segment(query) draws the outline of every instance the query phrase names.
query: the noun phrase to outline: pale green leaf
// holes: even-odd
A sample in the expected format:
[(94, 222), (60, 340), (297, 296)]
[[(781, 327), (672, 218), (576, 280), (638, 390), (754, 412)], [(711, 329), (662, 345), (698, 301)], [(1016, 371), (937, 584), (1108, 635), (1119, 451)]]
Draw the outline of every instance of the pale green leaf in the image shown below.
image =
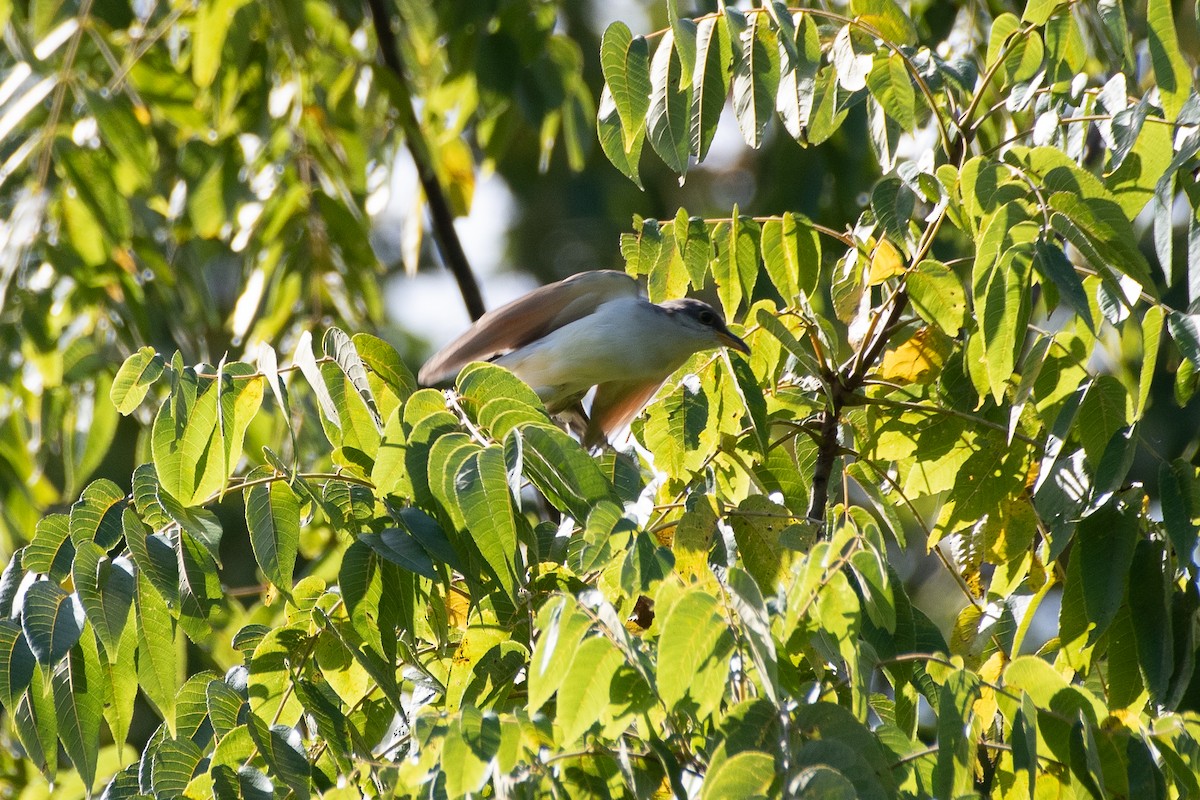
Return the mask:
[(733, 635), (713, 596), (702, 589), (689, 589), (672, 605), (661, 623), (658, 651), (659, 688), (663, 701), (668, 708), (686, 713), (698, 720), (704, 720), (716, 710), (724, 696), (729, 674), (729, 661), (734, 649)]
[(1171, 0), (1148, 0), (1146, 11), (1149, 47), (1155, 82), (1159, 90), (1167, 121), (1174, 121), (1178, 116), (1192, 89), (1192, 73), (1180, 50)]
[(110, 389), (109, 397), (121, 414), (128, 415), (141, 403), (149, 389), (161, 375), (165, 366), (165, 360), (152, 347), (143, 347), (127, 358), (118, 371)]
[[(283, 478), (268, 483), (251, 486), (245, 493), (245, 511), (250, 540), (256, 561), (268, 579), (286, 595), (290, 595), (300, 536), (300, 501)], [(250, 476), (260, 476), (256, 471)]]

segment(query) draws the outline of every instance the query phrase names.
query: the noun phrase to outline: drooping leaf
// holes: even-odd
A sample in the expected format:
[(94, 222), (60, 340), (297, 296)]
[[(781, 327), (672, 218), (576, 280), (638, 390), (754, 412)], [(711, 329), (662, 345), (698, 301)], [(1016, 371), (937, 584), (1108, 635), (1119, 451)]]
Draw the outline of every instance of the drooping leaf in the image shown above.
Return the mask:
[(29, 686), (37, 662), (19, 623), (13, 620), (0, 620), (0, 703), (6, 709), (15, 709), (22, 695)]
[(745, 142), (751, 147), (757, 149), (762, 145), (764, 131), (774, 109), (780, 78), (779, 47), (776, 35), (763, 14), (753, 14), (748, 20), (739, 20), (740, 13), (725, 9), (734, 51), (732, 91), (735, 114)]
[(299, 546), (300, 530), (300, 500), (284, 480), (276, 480), (269, 483), (252, 486), (246, 490), (245, 504), (247, 525), (255, 558), (263, 572), (272, 583), (286, 594), (291, 593), (292, 575)]
[(508, 596), (515, 599), (517, 588), (524, 579), (518, 572), (517, 529), (507, 480), (503, 448), (492, 446), (472, 452), (457, 470), (454, 479), (454, 496), (461, 509), (464, 521), (475, 543), (494, 576)]
[(686, 174), (690, 148), (690, 133), (689, 126), (692, 91), (690, 86), (680, 88), (682, 70), (672, 31), (668, 31), (663, 37), (656, 50), (651, 65), (650, 77), (652, 89), (646, 120), (647, 136), (653, 149), (670, 169), (682, 177)]
[(706, 719), (717, 707), (724, 695), (728, 677), (728, 661), (734, 646), (733, 636), (712, 595), (700, 589), (688, 589), (671, 607), (662, 623), (658, 652), (658, 669), (660, 674), (673, 676), (672, 680), (659, 686), (663, 702), (670, 708), (683, 711), (699, 720)]
[(69, 595), (58, 585), (49, 581), (39, 581), (32, 584), (25, 593), (21, 616), (21, 623), (26, 639), (38, 662), (44, 667), (51, 667), (60, 662), (80, 638), (83, 632), (86, 618), (83, 608), (76, 595)]
[(72, 648), (69, 657), (60, 662), (51, 676), (55, 711), (60, 739), (87, 791), (94, 784), (99, 757), (101, 726), (104, 698), (103, 679), (95, 640), (90, 634), (80, 639), (77, 647)]
[(104, 549), (92, 542), (81, 542), (76, 553), (72, 573), (74, 585), (87, 616), (103, 646), (109, 664), (116, 664), (119, 654), (118, 649), (132, 606), (136, 585), (133, 563), (125, 556), (110, 559)]
[(634, 155), (635, 144), (645, 127), (651, 89), (649, 70), (649, 52), (646, 39), (640, 36), (634, 38), (627, 25), (617, 20), (608, 26), (602, 37), (600, 53), (600, 63), (610, 97), (619, 118), (623, 144), (622, 150), (625, 154)]
[(698, 22), (696, 34), (696, 59), (692, 82), (692, 100), (689, 118), (689, 153), (699, 161), (703, 161), (713, 140), (729, 88), (732, 53), (727, 20), (721, 17), (704, 17)]
[(1173, 4), (1168, 0), (1149, 0), (1146, 11), (1149, 49), (1156, 83), (1161, 96), (1167, 121), (1175, 121), (1192, 88), (1192, 73), (1181, 53), (1174, 18)]

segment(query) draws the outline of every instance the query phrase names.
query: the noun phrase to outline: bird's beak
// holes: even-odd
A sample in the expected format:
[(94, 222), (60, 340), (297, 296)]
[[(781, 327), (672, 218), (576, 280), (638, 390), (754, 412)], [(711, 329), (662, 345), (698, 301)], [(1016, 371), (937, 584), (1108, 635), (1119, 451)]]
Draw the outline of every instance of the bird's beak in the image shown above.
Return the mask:
[(717, 332), (717, 337), (721, 344), (739, 351), (747, 355), (750, 355), (750, 349), (746, 342), (726, 329)]

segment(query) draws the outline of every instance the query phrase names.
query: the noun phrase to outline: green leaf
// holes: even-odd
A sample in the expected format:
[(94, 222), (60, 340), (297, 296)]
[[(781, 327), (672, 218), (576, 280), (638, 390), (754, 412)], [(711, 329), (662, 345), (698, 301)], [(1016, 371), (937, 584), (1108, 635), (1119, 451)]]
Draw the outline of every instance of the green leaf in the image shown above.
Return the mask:
[(66, 751), (89, 793), (94, 783), (99, 755), (101, 726), (104, 696), (100, 663), (94, 638), (89, 635), (80, 639), (79, 646), (72, 649), (68, 658), (63, 660), (55, 670), (51, 678), (56, 716), (60, 738)]
[(1059, 7), (1065, 4), (1066, 0), (1031, 0), (1027, 3), (1021, 19), (1024, 22), (1039, 26), (1044, 25), (1053, 14), (1057, 11)]
[(267, 484), (255, 485), (246, 490), (245, 511), (250, 540), (256, 561), (268, 579), (286, 595), (290, 595), (293, 581), (293, 572), (298, 551), (300, 535), (300, 502), (285, 480), (279, 479)]
[(706, 457), (701, 444), (707, 431), (710, 399), (702, 387), (687, 380), (662, 396), (660, 401), (651, 405), (640, 438), (655, 456), (656, 467), (672, 477), (681, 478), (702, 466)]
[[(152, 453), (161, 488), (185, 506), (197, 505), (221, 491), (241, 456), (245, 433), (262, 400), (263, 382), (261, 378), (244, 379), (227, 373), (220, 383), (212, 381), (184, 416), (172, 401), (164, 402), (156, 417), (151, 435)], [(223, 390), (219, 385), (233, 382), (232, 387)], [(220, 399), (220, 418), (223, 422), (218, 425), (218, 399)]]
[(1142, 362), (1137, 395), (1134, 402), (1133, 419), (1140, 419), (1146, 411), (1152, 381), (1156, 372), (1164, 322), (1164, 311), (1160, 305), (1152, 305), (1144, 314), (1141, 325), (1142, 347)]
[(110, 559), (105, 550), (92, 542), (81, 542), (77, 549), (72, 574), (75, 589), (111, 664), (117, 664), (118, 649), (131, 609), (136, 586), (133, 565), (127, 556)]
[(610, 687), (617, 671), (624, 661), (621, 654), (605, 636), (591, 636), (574, 648), (571, 660), (558, 690), (557, 721), (562, 727), (562, 741), (566, 745), (576, 742), (595, 724), (608, 709), (610, 701)]
[(137, 408), (145, 397), (149, 389), (164, 371), (165, 359), (149, 346), (141, 348), (124, 361), (111, 385), (109, 395), (112, 402), (121, 414), (128, 415)]
[(524, 580), (518, 569), (517, 554), (518, 548), (516, 522), (513, 514), (512, 499), (509, 493), (503, 448), (492, 446), (471, 453), (458, 469), (454, 478), (454, 495), (460, 507), (466, 527), (493, 575), (510, 599), (515, 601), (517, 588)]
[(573, 598), (560, 595), (546, 603), (538, 613), (536, 628), (538, 635), (530, 661), (528, 681), (528, 708), (530, 713), (538, 712), (562, 685), (572, 661), (591, 625), (590, 619), (579, 607)]
[(175, 640), (175, 624), (162, 597), (143, 573), (137, 577), (136, 614), (138, 647), (137, 666), (137, 680), (142, 691), (163, 717), (168, 720), (174, 720), (175, 689), (178, 677), (178, 651)]
[(13, 723), (27, 758), (50, 780), (54, 780), (58, 762), (58, 729), (52, 692), (40, 670), (34, 670), (30, 686), (19, 701), (13, 714)]
[(270, 773), (287, 785), (299, 800), (307, 800), (310, 796), (310, 766), (300, 739), (299, 731), (285, 725), (275, 724), (269, 725), (256, 714), (250, 714), (248, 721), (248, 726), (251, 738), (266, 762)]
[(32, 679), (36, 660), (19, 623), (13, 620), (3, 619), (0, 623), (0, 702), (6, 710), (15, 709), (22, 695), (29, 686)]
[(682, 207), (677, 214), (673, 227), (673, 237), (677, 254), (682, 260), (691, 285), (698, 288), (704, 285), (713, 251), (707, 224), (699, 217), (688, 217)]
[(887, 40), (898, 45), (914, 45), (917, 41), (917, 29), (910, 17), (895, 0), (853, 0), (850, 4), (851, 13), (864, 23), (873, 27)]
[(909, 223), (915, 207), (915, 194), (905, 183), (895, 176), (886, 176), (879, 181), (871, 191), (871, 207), (885, 232), (897, 242), (902, 243), (909, 239)]
[[(701, 162), (706, 157), (714, 137), (729, 89), (732, 54), (727, 20), (723, 17), (705, 17), (698, 22), (696, 34), (696, 61), (692, 81), (693, 90), (689, 121), (689, 153)], [(678, 229), (676, 233), (677, 241), (680, 235)]]
[(212, 734), (207, 717), (207, 685), (217, 677), (212, 672), (202, 671), (190, 676), (176, 693), (176, 710), (174, 722), (174, 735), (180, 739), (189, 739), (202, 747), (206, 746)]
[(740, 215), (735, 205), (730, 221), (720, 223), (712, 230), (712, 239), (716, 247), (716, 255), (710, 266), (718, 294), (726, 319), (733, 319), (745, 298), (751, 296), (757, 279), (761, 231), (759, 225), (750, 218)]
[(785, 31), (780, 30), (780, 70), (779, 85), (775, 106), (787, 132), (795, 139), (800, 140), (809, 124), (815, 101), (816, 78), (821, 62), (820, 38), (816, 22), (810, 14), (801, 14), (794, 26), (794, 46), (788, 47)]
[(761, 146), (766, 125), (774, 109), (780, 82), (779, 46), (776, 35), (763, 14), (752, 14), (748, 21), (739, 13), (727, 8), (725, 16), (728, 24), (734, 53), (732, 89), (734, 110), (744, 141), (751, 147), (757, 149)]
[(645, 125), (651, 91), (649, 68), (649, 50), (645, 37), (634, 37), (625, 23), (616, 20), (605, 31), (601, 41), (600, 62), (609, 95), (620, 123), (622, 145), (621, 152), (631, 157), (635, 166)]
[(767, 753), (747, 750), (732, 756), (706, 775), (700, 797), (704, 800), (735, 797), (746, 798), (766, 795), (776, 775), (775, 759)]
[(1148, 0), (1146, 15), (1148, 26), (1148, 41), (1151, 60), (1154, 70), (1155, 84), (1159, 90), (1167, 121), (1174, 121), (1178, 116), (1192, 89), (1191, 70), (1180, 51), (1171, 0)]
[(1095, 330), (1095, 323), (1082, 281), (1060, 247), (1050, 243), (1043, 239), (1039, 239), (1035, 246), (1033, 266), (1042, 276), (1056, 287), (1062, 300), (1080, 317), (1091, 330)]
[(972, 792), (974, 786), (973, 769), (975, 762), (975, 743), (972, 739), (970, 722), (973, 704), (979, 695), (979, 677), (970, 671), (960, 669), (953, 672), (942, 685), (938, 694), (938, 719), (937, 723), (938, 741), (937, 761), (932, 778), (934, 794), (940, 797), (958, 797)]
[(1129, 575), (1129, 610), (1136, 623), (1132, 626), (1136, 637), (1139, 669), (1153, 702), (1165, 702), (1168, 695), (1174, 664), (1174, 648), (1171, 615), (1171, 584), (1163, 566), (1168, 563), (1166, 551), (1161, 543), (1142, 540), (1136, 543)]
[(404, 401), (417, 389), (417, 381), (392, 345), (380, 338), (367, 333), (360, 332), (351, 336), (351, 342), (363, 364), (382, 379), (385, 384), (394, 392), (399, 400)]
[(518, 434), (523, 444), (524, 471), (529, 480), (541, 491), (553, 506), (577, 519), (586, 519), (591, 509), (602, 500), (616, 499), (614, 490), (595, 462), (579, 444), (560, 429), (548, 423), (532, 423), (520, 426)]
[(21, 624), (27, 641), (39, 664), (45, 667), (52, 667), (64, 658), (82, 635), (86, 619), (83, 607), (75, 595), (69, 595), (58, 585), (49, 581), (39, 581), (32, 584), (25, 593), (21, 616)]
[(965, 292), (961, 281), (953, 271), (937, 260), (925, 259), (906, 274), (905, 283), (913, 306), (923, 319), (938, 326), (943, 332), (955, 337), (965, 322), (966, 306)]
[(399, 528), (390, 528), (378, 533), (367, 533), (360, 535), (359, 539), (368, 545), (383, 558), (409, 571), (435, 581), (439, 578), (432, 560), (413, 535), (406, 530)]
[(1138, 518), (1136, 513), (1126, 508), (1116, 508), (1111, 504), (1102, 508), (1080, 521), (1076, 535), (1082, 567), (1080, 572), (1084, 603), (1091, 629), (1090, 637), (1091, 641), (1105, 632), (1123, 604), (1138, 535)]
[(607, 84), (602, 92), (597, 115), (597, 134), (603, 151), (611, 163), (640, 189), (644, 188), (640, 178), (638, 166), (646, 136), (644, 126), (626, 149), (617, 108)]
[(425, 553), (461, 573), (465, 572), (464, 564), (465, 560), (455, 547), (439, 524), (429, 515), (417, 508), (405, 508), (394, 514), (402, 529), (417, 541)]
[(198, 87), (207, 88), (213, 84), (223, 63), (222, 54), (229, 31), (239, 8), (245, 4), (246, 0), (217, 0), (199, 7), (192, 36), (192, 77)]
[(90, 483), (84, 490), (79, 500), (72, 505), (70, 516), (70, 530), (72, 542), (78, 547), (85, 542), (94, 542), (106, 551), (114, 547), (122, 537), (121, 515), (125, 504), (125, 495), (115, 483), (105, 478)]
[(494, 713), (483, 714), (476, 709), (468, 707), (463, 709), (457, 718), (451, 720), (444, 740), (441, 771), (445, 773), (445, 782), (448, 794), (455, 797), (478, 794), (485, 785), (499, 746), (501, 736), (499, 722)]
[(23, 557), (23, 566), (27, 572), (46, 574), (52, 581), (57, 582), (69, 574), (75, 550), (70, 538), (69, 517), (65, 514), (50, 514), (37, 521), (34, 538), (26, 548)]
[[(465, 409), (475, 421), (497, 440), (505, 438), (512, 427), (499, 424), (501, 413), (513, 420), (506, 412), (518, 406), (523, 406), (528, 410), (524, 419), (541, 421), (547, 419), (542, 401), (529, 386), (506, 369), (491, 363), (476, 362), (466, 366), (460, 373), (456, 382), (456, 387), (462, 397)], [(509, 401), (508, 405), (493, 405), (495, 400)]]
[(180, 608), (179, 622), (193, 643), (203, 641), (211, 632), (208, 619), (220, 603), (223, 594), (220, 584), (217, 565), (208, 550), (194, 537), (186, 531), (180, 530), (176, 550), (179, 568)]
[(917, 123), (917, 113), (916, 94), (911, 77), (903, 59), (899, 54), (879, 52), (875, 57), (875, 62), (867, 79), (867, 86), (872, 96), (877, 100), (889, 119), (898, 124), (904, 131), (913, 132)]
[(338, 328), (334, 327), (327, 330), (322, 345), (327, 356), (331, 356), (359, 395), (369, 411), (378, 431), (382, 431), (382, 420), (379, 409), (369, 383), (365, 366), (349, 336)]
[(658, 649), (658, 673), (672, 678), (658, 685), (662, 699), (668, 709), (681, 711), (698, 720), (705, 720), (717, 709), (724, 696), (729, 674), (729, 661), (734, 649), (733, 635), (713, 596), (699, 588), (686, 590), (671, 607), (662, 623)]
[(187, 738), (172, 738), (161, 742), (154, 750), (150, 760), (150, 775), (156, 796), (182, 796), (204, 756), (203, 752), (197, 744)]
[[(1029, 281), (1032, 258), (1032, 247), (1022, 243), (1009, 248), (981, 274), (977, 270), (973, 282), (973, 303), (978, 317), (988, 380), (993, 398), (999, 403), (1003, 400), (1009, 381), (1013, 375), (1018, 351), (1024, 343), (1029, 313)], [(1003, 225), (1003, 215), (995, 219)]]
[(821, 250), (819, 235), (807, 218), (793, 213), (788, 213), (777, 219), (772, 219), (763, 223), (761, 235), (762, 260), (767, 272), (786, 305), (794, 305), (802, 295), (811, 296), (815, 290), (820, 276)]
[(338, 412), (312, 350), (312, 339), (310, 331), (303, 331), (298, 339), (296, 348), (293, 354), (293, 364), (300, 369), (313, 392), (324, 418), (335, 428), (340, 428), (342, 424)]
[(690, 87), (680, 88), (682, 71), (672, 32), (668, 31), (663, 37), (653, 57), (650, 74), (652, 89), (647, 117), (647, 135), (652, 147), (668, 167), (682, 177), (686, 174), (690, 147), (690, 109), (692, 102), (692, 92)]
[(1098, 465), (1113, 434), (1130, 423), (1130, 404), (1126, 388), (1112, 375), (1101, 375), (1089, 390), (1080, 407), (1076, 433), (1090, 462)]
[(681, 70), (679, 85), (681, 90), (690, 88), (697, 58), (697, 27), (695, 22), (689, 18), (680, 16), (678, 9), (678, 0), (667, 0), (667, 11), (669, 24), (673, 35), (676, 52), (680, 60)]
[[(248, 708), (244, 697), (223, 680), (213, 679), (207, 685), (205, 691), (206, 710), (217, 740), (232, 732), (244, 720), (244, 710)], [(300, 683), (296, 687), (300, 692)]]
[(1196, 518), (1200, 516), (1200, 499), (1197, 495), (1196, 470), (1191, 464), (1181, 459), (1160, 464), (1158, 476), (1163, 519), (1167, 534), (1177, 554), (1190, 554), (1194, 552), (1198, 538)]
[(769, 614), (759, 587), (749, 573), (733, 566), (727, 574), (727, 584), (730, 591), (729, 597), (731, 605), (741, 621), (740, 632), (748, 642), (752, 659), (759, 674), (759, 683), (766, 697), (774, 703), (779, 703), (778, 680), (778, 659), (772, 634)]
[(137, 674), (134, 668), (137, 650), (137, 635), (133, 626), (127, 626), (116, 648), (117, 653), (102, 664), (104, 704), (104, 716), (114, 742), (125, 743), (128, 738), (139, 688)]
[(130, 552), (141, 576), (150, 581), (162, 597), (174, 603), (178, 602), (178, 571), (177, 560), (171, 543), (165, 535), (151, 533), (132, 508), (127, 507), (123, 513), (123, 529)]

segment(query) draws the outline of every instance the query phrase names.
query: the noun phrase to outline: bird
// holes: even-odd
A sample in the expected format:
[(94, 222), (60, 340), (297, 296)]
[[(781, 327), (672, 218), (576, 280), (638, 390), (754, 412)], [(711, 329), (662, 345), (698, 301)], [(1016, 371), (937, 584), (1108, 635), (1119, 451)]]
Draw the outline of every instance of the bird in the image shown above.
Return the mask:
[(507, 369), (530, 386), (553, 415), (570, 410), (594, 386), (596, 390), (583, 440), (590, 447), (608, 440), (633, 420), (668, 377), (695, 353), (725, 346), (749, 355), (748, 344), (729, 330), (721, 313), (708, 303), (688, 297), (653, 304), (642, 295), (635, 277), (612, 269), (582, 272), (537, 289), (480, 317), (470, 328), (431, 357), (419, 371), (418, 380), (424, 387), (448, 384), (471, 361), (489, 361)]

